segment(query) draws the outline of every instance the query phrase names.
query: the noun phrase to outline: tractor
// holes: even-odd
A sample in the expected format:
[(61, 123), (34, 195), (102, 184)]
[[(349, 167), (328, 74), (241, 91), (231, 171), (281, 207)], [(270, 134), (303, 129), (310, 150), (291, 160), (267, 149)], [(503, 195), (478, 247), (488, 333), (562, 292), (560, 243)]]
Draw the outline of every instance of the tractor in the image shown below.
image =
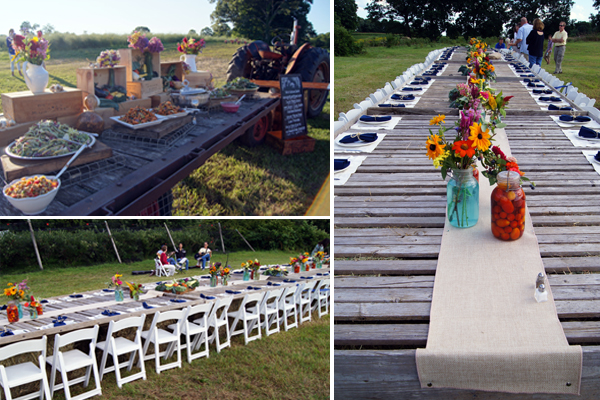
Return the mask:
[[(324, 49), (312, 47), (308, 42), (298, 47), (297, 43), (298, 39), (299, 27), (295, 18), (290, 43), (286, 43), (279, 35), (270, 40), (274, 50), (266, 43), (260, 40), (254, 41), (237, 49), (228, 66), (227, 75), (228, 82), (238, 77), (244, 77), (252, 80), (269, 81), (278, 81), (281, 74), (300, 74), (303, 82), (330, 82), (330, 57), (328, 52)], [(327, 90), (305, 90), (304, 93), (307, 117), (311, 118), (320, 115), (329, 95)], [(260, 144), (272, 122), (272, 118), (261, 121), (253, 128), (254, 132), (244, 136), (251, 141), (245, 140), (247, 145)]]

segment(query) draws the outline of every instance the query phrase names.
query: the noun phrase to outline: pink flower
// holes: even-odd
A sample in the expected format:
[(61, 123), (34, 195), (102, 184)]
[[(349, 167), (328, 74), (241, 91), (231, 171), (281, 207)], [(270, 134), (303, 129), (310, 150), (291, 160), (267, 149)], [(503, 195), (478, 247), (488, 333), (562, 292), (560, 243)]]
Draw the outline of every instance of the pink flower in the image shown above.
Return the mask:
[(517, 159), (516, 158), (511, 156), (512, 157), (508, 157), (507, 156), (506, 161), (509, 162), (517, 163)]
[(43, 34), (41, 30), (37, 31), (37, 34), (38, 38), (42, 38), (42, 34)]

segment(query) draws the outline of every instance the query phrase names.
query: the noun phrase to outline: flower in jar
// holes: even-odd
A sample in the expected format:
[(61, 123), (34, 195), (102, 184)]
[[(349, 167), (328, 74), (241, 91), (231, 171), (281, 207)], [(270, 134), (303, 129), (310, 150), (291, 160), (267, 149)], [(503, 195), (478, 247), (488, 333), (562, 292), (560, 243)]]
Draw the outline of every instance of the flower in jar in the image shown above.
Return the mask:
[(471, 136), (470, 134), (469, 139), (473, 142), (472, 147), (474, 147), (481, 151), (486, 151), (490, 147), (491, 143), (489, 139), (490, 137), (488, 128), (484, 132), (481, 128), (481, 124), (475, 123), (470, 127)]
[(467, 158), (473, 157), (475, 153), (475, 149), (473, 147), (473, 141), (471, 140), (465, 140), (463, 141), (458, 141), (454, 142), (452, 148), (457, 156), (462, 158), (465, 157), (469, 157)]
[(437, 116), (432, 118), (430, 121), (429, 125), (441, 125), (443, 122), (444, 124), (445, 116), (445, 115), (438, 114), (440, 115)]
[(441, 138), (437, 135), (433, 135), (428, 138), (426, 142), (427, 148), (427, 156), (433, 160), (439, 157), (444, 151), (446, 145), (442, 143)]

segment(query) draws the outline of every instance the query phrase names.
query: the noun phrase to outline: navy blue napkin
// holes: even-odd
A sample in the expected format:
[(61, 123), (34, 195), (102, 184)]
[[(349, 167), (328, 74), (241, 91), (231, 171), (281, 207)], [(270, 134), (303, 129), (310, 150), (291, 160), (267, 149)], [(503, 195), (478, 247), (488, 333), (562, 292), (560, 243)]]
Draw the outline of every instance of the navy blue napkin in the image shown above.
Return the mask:
[(530, 74), (521, 74), (520, 77), (533, 77), (536, 75)]
[(311, 276), (307, 277), (303, 276), (299, 277), (302, 279), (313, 279), (313, 277)]
[(9, 329), (6, 329), (6, 330), (1, 333), (0, 332), (0, 337), (2, 337), (11, 336), (15, 334)]
[[(427, 71), (423, 73), (423, 75), (427, 75), (436, 76), (438, 75), (438, 72), (437, 71), (431, 72), (433, 71)], [(405, 90), (404, 88), (403, 90)]]
[(206, 279), (210, 279), (210, 276), (208, 275), (204, 275), (199, 278)]
[(247, 289), (248, 290), (260, 290), (263, 288), (257, 287), (248, 286)]
[(600, 151), (598, 151), (598, 152), (594, 157), (595, 160), (599, 162), (600, 162)]
[(538, 99), (541, 101), (559, 102), (562, 100), (560, 98), (553, 96), (543, 96)]
[(232, 273), (236, 274), (242, 274), (243, 272), (243, 270), (237, 270)]
[(54, 327), (63, 326), (67, 325), (66, 324), (65, 322), (67, 318), (68, 317), (62, 316), (60, 316), (56, 318), (58, 319), (53, 320)]
[(69, 297), (74, 298), (81, 298), (84, 296), (80, 294), (72, 294), (74, 295), (69, 295)]
[(403, 104), (380, 104), (377, 106), (382, 107), (394, 107), (396, 108), (401, 107), (405, 107), (405, 105)]
[(433, 78), (427, 77), (415, 77), (414, 79), (418, 81), (420, 80), (423, 81), (428, 82)]
[(600, 138), (600, 132), (598, 132), (592, 129), (582, 126), (579, 131), (578, 136), (586, 138)]
[(180, 299), (172, 299), (169, 301), (176, 303), (181, 303), (186, 302), (186, 300)]
[(7, 305), (2, 305), (4, 306), (0, 307), (0, 310), (6, 310), (7, 309)]
[(212, 300), (212, 299), (216, 299), (216, 297), (212, 296), (204, 295), (202, 292), (200, 295), (201, 298)]
[(536, 84), (531, 82), (527, 84), (527, 87), (534, 87), (539, 88), (543, 88), (546, 86), (543, 84)]
[(289, 279), (284, 279), (284, 282), (289, 283), (294, 283), (297, 281)]
[(334, 171), (342, 170), (346, 168), (350, 165), (350, 161), (347, 159), (334, 159)]
[(591, 120), (591, 118), (586, 116), (578, 116), (574, 118), (573, 116), (569, 115), (562, 115), (558, 118), (562, 121), (569, 122), (573, 121), (578, 122), (590, 122)]
[(103, 292), (114, 292), (114, 290), (110, 289), (103, 289)]
[(412, 94), (407, 95), (393, 94), (391, 97), (391, 99), (395, 100), (406, 101), (410, 101), (415, 99), (415, 96)]
[(548, 89), (545, 90), (535, 89), (531, 92), (533, 92), (533, 94), (552, 94), (552, 90)]
[(271, 282), (270, 280), (267, 284), (269, 286), (280, 286), (281, 284)]
[(423, 89), (421, 88), (415, 88), (409, 87), (406, 87), (402, 88), (402, 91), (419, 91)]
[(414, 81), (409, 84), (411, 85), (420, 85), (424, 84), (423, 82), (419, 81)]
[(231, 290), (226, 290), (226, 293), (233, 294), (240, 294), (243, 292), (239, 291)]
[(572, 110), (572, 107), (559, 107), (552, 104), (551, 103), (548, 107), (548, 110)]
[(348, 135), (340, 139), (340, 143), (355, 143), (359, 141), (368, 142), (366, 143), (375, 142), (378, 138), (377, 133), (354, 133), (349, 135)]
[(147, 304), (147, 302), (143, 302), (142, 305), (144, 309), (150, 309), (154, 308), (154, 307)]
[(40, 303), (43, 304), (47, 304), (48, 302), (48, 300), (41, 300)]
[(116, 312), (113, 312), (109, 310), (104, 310), (102, 313), (102, 315), (112, 317), (110, 316), (115, 316), (120, 315), (120, 313), (115, 311)]
[(360, 117), (360, 121), (365, 122), (379, 122), (390, 121), (392, 117), (390, 116), (374, 116), (364, 115)]

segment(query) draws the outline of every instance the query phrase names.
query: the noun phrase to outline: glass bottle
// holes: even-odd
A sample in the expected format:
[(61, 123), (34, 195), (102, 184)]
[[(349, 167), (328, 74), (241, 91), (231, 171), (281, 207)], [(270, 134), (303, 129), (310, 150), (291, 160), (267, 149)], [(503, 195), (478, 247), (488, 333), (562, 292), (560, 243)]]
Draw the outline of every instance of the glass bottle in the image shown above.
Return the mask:
[(516, 240), (522, 237), (525, 227), (526, 201), (524, 192), (520, 184), (520, 173), (513, 171), (503, 171), (497, 174), (497, 185), (492, 192), (491, 197), (491, 211), (492, 223), (491, 227), (493, 235), (498, 239), (506, 241)]
[(473, 170), (470, 168), (453, 170), (452, 175), (447, 185), (447, 217), (450, 224), (455, 227), (462, 228), (468, 228), (474, 226), (478, 222), (479, 212), (479, 183), (473, 175)]
[(115, 301), (118, 302), (123, 302), (124, 300), (124, 295), (123, 290), (119, 287), (118, 286), (115, 290)]
[(19, 317), (18, 308), (14, 301), (9, 301), (7, 307), (7, 311), (6, 309), (8, 321), (10, 323), (18, 322), (19, 321)]
[(244, 269), (243, 277), (243, 281), (249, 281), (250, 279), (250, 273), (249, 269)]

